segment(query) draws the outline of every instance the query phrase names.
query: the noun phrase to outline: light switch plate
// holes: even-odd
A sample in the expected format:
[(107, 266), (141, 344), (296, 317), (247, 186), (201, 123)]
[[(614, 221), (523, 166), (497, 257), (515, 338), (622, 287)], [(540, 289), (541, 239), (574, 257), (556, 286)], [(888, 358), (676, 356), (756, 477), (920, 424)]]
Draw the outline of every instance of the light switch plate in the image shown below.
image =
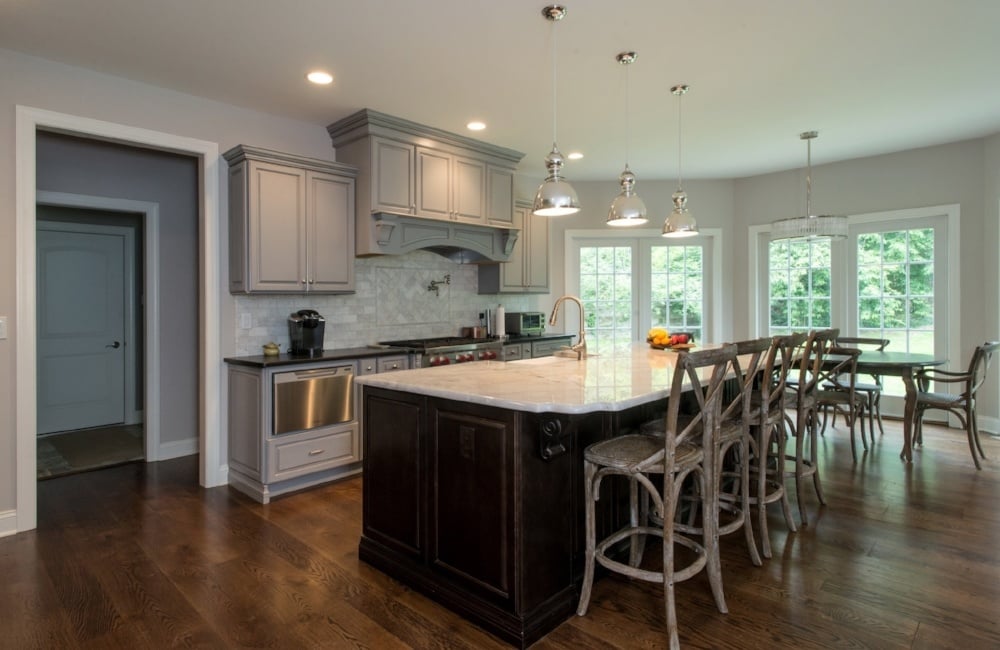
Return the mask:
[(7, 339), (7, 316), (0, 316), (0, 339)]

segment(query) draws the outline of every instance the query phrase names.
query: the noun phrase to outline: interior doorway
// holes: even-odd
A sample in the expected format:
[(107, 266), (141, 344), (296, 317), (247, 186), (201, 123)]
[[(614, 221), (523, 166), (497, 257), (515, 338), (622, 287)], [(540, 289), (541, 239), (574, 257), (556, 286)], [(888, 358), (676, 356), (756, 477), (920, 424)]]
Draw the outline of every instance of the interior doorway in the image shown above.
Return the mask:
[(143, 214), (53, 205), (37, 205), (37, 280), (38, 476), (40, 480), (145, 459), (143, 396), (144, 353), (143, 318)]

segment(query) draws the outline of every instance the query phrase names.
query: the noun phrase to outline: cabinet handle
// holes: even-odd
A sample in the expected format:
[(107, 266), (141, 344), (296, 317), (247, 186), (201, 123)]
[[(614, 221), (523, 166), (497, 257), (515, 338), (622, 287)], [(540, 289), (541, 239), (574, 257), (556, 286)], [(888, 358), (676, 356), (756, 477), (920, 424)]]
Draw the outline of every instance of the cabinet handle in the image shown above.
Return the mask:
[(320, 455), (325, 452), (324, 451), (323, 449), (316, 449), (309, 452), (308, 453), (309, 456), (315, 456)]

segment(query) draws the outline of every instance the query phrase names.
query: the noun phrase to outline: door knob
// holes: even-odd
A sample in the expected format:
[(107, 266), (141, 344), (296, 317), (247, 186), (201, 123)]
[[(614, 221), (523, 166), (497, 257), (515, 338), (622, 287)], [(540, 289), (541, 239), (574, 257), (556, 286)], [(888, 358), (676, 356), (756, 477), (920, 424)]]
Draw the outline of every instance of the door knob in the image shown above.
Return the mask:
[(121, 345), (119, 341), (115, 341), (111, 344), (109, 344), (104, 347), (108, 348), (118, 349)]

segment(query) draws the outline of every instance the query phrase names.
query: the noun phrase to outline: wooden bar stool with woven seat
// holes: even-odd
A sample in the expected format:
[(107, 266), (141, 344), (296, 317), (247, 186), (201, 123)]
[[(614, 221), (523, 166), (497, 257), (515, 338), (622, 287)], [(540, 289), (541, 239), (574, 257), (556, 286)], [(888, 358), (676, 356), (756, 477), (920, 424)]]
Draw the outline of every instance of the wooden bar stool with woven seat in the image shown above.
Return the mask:
[(795, 453), (786, 457), (794, 463), (793, 469), (785, 474), (795, 480), (800, 521), (803, 526), (807, 525), (805, 502), (805, 480), (811, 477), (819, 503), (825, 505), (818, 467), (817, 392), (826, 350), (830, 347), (840, 331), (836, 329), (812, 330), (797, 354), (796, 380), (793, 392), (786, 395), (786, 407), (795, 410), (795, 418), (785, 417), (795, 438)]
[[(717, 532), (718, 516), (718, 464), (715, 455), (720, 428), (721, 403), (724, 380), (736, 357), (736, 345), (724, 345), (718, 348), (677, 352), (665, 419), (665, 436), (659, 437), (636, 433), (613, 438), (590, 445), (584, 452), (586, 516), (586, 563), (581, 595), (577, 612), (581, 617), (587, 613), (597, 563), (610, 570), (630, 577), (663, 584), (665, 611), (670, 648), (679, 648), (675, 602), (674, 583), (689, 579), (705, 568), (717, 608), (727, 614), (722, 581)], [(630, 522), (601, 541), (596, 540), (595, 502), (599, 498), (601, 481), (610, 476), (621, 476), (630, 480)], [(683, 526), (675, 523), (676, 511), (685, 479), (692, 475), (706, 504), (702, 507), (705, 515), (699, 539), (683, 533)], [(639, 568), (641, 559), (636, 551), (641, 538), (650, 535), (662, 537), (662, 570), (654, 571)], [(638, 492), (640, 488), (651, 500), (662, 523), (658, 528), (639, 520)], [(612, 558), (609, 550), (624, 539), (630, 539), (632, 551), (627, 564)], [(681, 418), (681, 395), (691, 394), (698, 404), (698, 412), (690, 419)], [(677, 543), (693, 551), (693, 559), (683, 567), (675, 567), (675, 547)]]
[(784, 484), (787, 434), (784, 429), (786, 380), (795, 362), (795, 351), (805, 342), (807, 335), (803, 333), (774, 337), (760, 365), (751, 395), (750, 410), (747, 420), (751, 434), (751, 456), (749, 466), (753, 486), (749, 503), (757, 506), (758, 514), (757, 532), (761, 541), (761, 553), (766, 558), (772, 557), (767, 518), (767, 505), (780, 501), (785, 521), (790, 531), (795, 532), (796, 528)]
[[(743, 530), (750, 559), (754, 565), (761, 566), (762, 562), (754, 538), (751, 514), (750, 479), (750, 415), (753, 384), (763, 355), (768, 351), (771, 341), (767, 338), (735, 342), (738, 355), (733, 365), (734, 375), (727, 380), (731, 385), (724, 388), (720, 430), (715, 456), (720, 460), (720, 484), (716, 486), (719, 493), (720, 522), (718, 528), (719, 537)], [(696, 491), (683, 497), (689, 504), (687, 532), (698, 534), (697, 515), (703, 515), (700, 507), (703, 501)], [(641, 424), (640, 433), (662, 437), (665, 433), (665, 421), (661, 418)], [(681, 414), (680, 427), (692, 416)]]

